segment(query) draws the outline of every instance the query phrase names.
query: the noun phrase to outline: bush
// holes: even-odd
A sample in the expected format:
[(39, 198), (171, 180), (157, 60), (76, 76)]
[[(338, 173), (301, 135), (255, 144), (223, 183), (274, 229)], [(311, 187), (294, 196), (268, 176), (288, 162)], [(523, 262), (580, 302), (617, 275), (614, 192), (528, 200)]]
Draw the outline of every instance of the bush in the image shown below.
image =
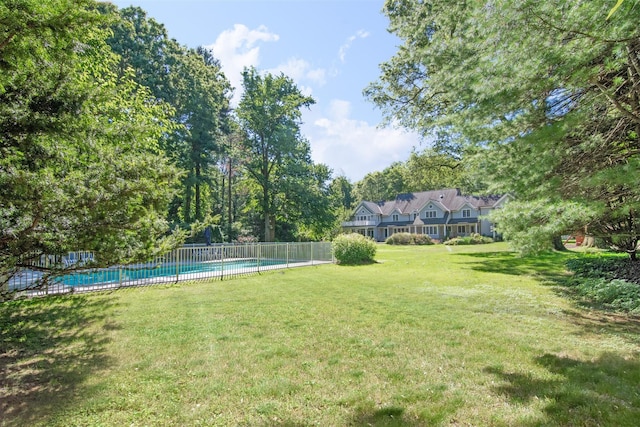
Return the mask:
[(570, 281), (576, 291), (577, 295), (595, 304), (601, 305), (605, 308), (640, 314), (640, 267), (634, 262), (629, 261), (626, 257), (620, 254), (589, 256), (576, 257), (567, 261), (567, 268), (574, 273)]
[(603, 278), (588, 278), (580, 282), (576, 288), (579, 294), (584, 297), (597, 304), (601, 304), (610, 309), (630, 312), (634, 314), (640, 314), (640, 286), (622, 279), (616, 279), (610, 280)]
[(485, 237), (477, 233), (475, 233), (469, 236), (457, 237), (448, 240), (443, 243), (446, 245), (468, 245), (483, 244), (492, 243), (493, 239), (489, 237)]
[(339, 264), (363, 264), (373, 262), (377, 248), (374, 241), (358, 233), (352, 233), (350, 234), (343, 234), (336, 237), (333, 242), (332, 247), (333, 253), (336, 259)]
[(422, 234), (400, 233), (395, 233), (386, 239), (385, 243), (391, 245), (429, 245), (433, 244), (430, 236)]
[(421, 234), (412, 235), (414, 236), (414, 244), (417, 245), (430, 245), (434, 244), (434, 243), (429, 235)]

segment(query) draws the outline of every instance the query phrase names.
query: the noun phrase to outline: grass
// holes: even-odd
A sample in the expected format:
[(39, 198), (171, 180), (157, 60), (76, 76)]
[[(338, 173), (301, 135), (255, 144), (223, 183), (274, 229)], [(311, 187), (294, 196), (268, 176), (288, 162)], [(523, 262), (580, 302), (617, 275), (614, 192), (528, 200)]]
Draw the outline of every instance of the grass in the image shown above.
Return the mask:
[(440, 425), (553, 426), (637, 425), (640, 414), (640, 320), (583, 309), (561, 296), (555, 281), (564, 275), (564, 263), (571, 254), (552, 254), (530, 259), (517, 258), (501, 244), (475, 246), (379, 246), (376, 264), (352, 267), (329, 265), (276, 272), (227, 281), (212, 281), (15, 302), (0, 305), (0, 424), (8, 426), (163, 425), (315, 426), (425, 426)]

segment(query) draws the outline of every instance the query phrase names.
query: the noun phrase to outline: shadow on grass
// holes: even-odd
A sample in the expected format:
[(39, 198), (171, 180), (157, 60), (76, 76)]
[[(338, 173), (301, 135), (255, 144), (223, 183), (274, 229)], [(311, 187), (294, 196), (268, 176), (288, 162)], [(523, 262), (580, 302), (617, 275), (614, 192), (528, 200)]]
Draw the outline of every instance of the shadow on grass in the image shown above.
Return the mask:
[(404, 408), (397, 406), (388, 406), (383, 408), (367, 410), (361, 410), (356, 413), (352, 421), (347, 425), (356, 426), (395, 427), (404, 427), (421, 426), (425, 424), (424, 423), (406, 419), (404, 412), (405, 412)]
[(465, 266), (470, 266), (473, 270), (491, 273), (496, 273), (512, 275), (535, 275), (554, 282), (566, 277), (566, 261), (577, 254), (570, 252), (552, 252), (529, 257), (519, 257), (516, 253), (503, 251), (501, 252), (465, 253), (458, 253), (454, 256), (476, 259), (476, 262), (463, 261)]
[[(501, 368), (489, 367), (484, 370), (498, 377), (503, 384), (494, 387), (495, 392), (510, 399), (514, 405), (527, 404), (534, 400), (545, 399), (546, 405), (543, 409), (546, 419), (541, 422), (545, 425), (592, 425), (637, 426), (640, 419), (640, 394), (637, 387), (640, 382), (640, 363), (637, 358), (626, 359), (614, 354), (604, 354), (599, 359), (587, 362), (549, 354), (536, 358), (537, 363), (556, 375), (556, 379), (537, 379), (527, 373), (506, 371)], [(537, 419), (519, 425), (540, 425), (541, 420)]]
[[(410, 427), (425, 426), (424, 422), (411, 421), (406, 419), (404, 408), (397, 406), (389, 406), (377, 409), (362, 409), (358, 410), (351, 420), (347, 421), (344, 425), (353, 426), (391, 427)], [(311, 425), (288, 420), (275, 420), (267, 422), (263, 427), (306, 427)]]
[(45, 420), (49, 416), (67, 407), (79, 393), (81, 384), (94, 372), (105, 367), (108, 362), (104, 349), (107, 341), (105, 330), (116, 328), (113, 324), (104, 324), (107, 311), (114, 303), (109, 296), (92, 296), (82, 295), (27, 299), (0, 304), (0, 403), (0, 417), (3, 425), (28, 425)]

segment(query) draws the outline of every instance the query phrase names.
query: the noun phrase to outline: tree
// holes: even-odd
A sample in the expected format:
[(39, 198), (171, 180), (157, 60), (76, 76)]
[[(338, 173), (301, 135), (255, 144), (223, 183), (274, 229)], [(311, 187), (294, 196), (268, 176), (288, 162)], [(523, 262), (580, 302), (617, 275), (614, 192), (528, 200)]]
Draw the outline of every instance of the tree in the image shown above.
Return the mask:
[(102, 13), (117, 17), (111, 26), (113, 34), (108, 40), (112, 49), (120, 55), (119, 70), (123, 72), (130, 68), (134, 70), (136, 82), (148, 87), (156, 98), (172, 105), (176, 111), (173, 121), (178, 125), (164, 138), (163, 149), (185, 171), (182, 182), (182, 190), (173, 201), (169, 213), (169, 219), (187, 226), (195, 220), (202, 220), (216, 205), (221, 192), (217, 185), (221, 180), (217, 166), (222, 154), (221, 138), (229, 132), (229, 112), (230, 84), (222, 72), (220, 63), (205, 48), (189, 49), (170, 39), (164, 26), (153, 19), (148, 18), (145, 11), (137, 7), (130, 7), (119, 10), (111, 4), (101, 4)]
[[(230, 84), (221, 71), (221, 64), (204, 47), (196, 50), (184, 50), (177, 57), (172, 74), (173, 86), (176, 90), (175, 104), (180, 122), (184, 127), (184, 132), (180, 134), (174, 143), (178, 148), (180, 163), (187, 171), (184, 193), (183, 218), (186, 223), (204, 219), (203, 185), (212, 186), (211, 174), (218, 171), (212, 166), (217, 165), (223, 150), (221, 142), (224, 134), (228, 132)], [(219, 193), (215, 190), (211, 196), (216, 197)]]
[[(637, 215), (640, 204), (640, 194), (634, 178), (637, 174), (640, 127), (640, 33), (637, 26), (640, 11), (623, 2), (613, 24), (605, 19), (612, 5), (603, 1), (572, 3), (560, 6), (545, 2), (504, 0), (496, 2), (420, 2), (388, 0), (384, 8), (390, 20), (390, 29), (404, 40), (397, 54), (381, 67), (381, 77), (367, 88), (366, 95), (386, 111), (387, 118), (437, 138), (436, 148), (468, 156), (470, 152), (492, 177), (492, 190), (513, 192), (522, 201), (546, 200), (551, 205), (569, 201), (577, 203), (594, 216), (583, 214), (584, 225), (593, 233), (635, 258), (639, 233)], [(518, 204), (520, 210), (537, 204)]]
[[(0, 286), (4, 286), (19, 269), (44, 256), (64, 254), (68, 251), (87, 250), (95, 253), (94, 266), (103, 266), (143, 259), (167, 248), (161, 239), (167, 230), (164, 212), (171, 197), (177, 171), (161, 152), (158, 142), (163, 134), (170, 130), (170, 108), (165, 104), (155, 102), (146, 89), (133, 82), (131, 73), (116, 74), (117, 58), (105, 43), (107, 22), (95, 9), (95, 2), (87, 0), (55, 0), (45, 3), (26, 0), (0, 4), (5, 30), (0, 43), (0, 140)], [(43, 282), (52, 274), (60, 274), (62, 265), (50, 264), (36, 267), (43, 270)]]
[(354, 189), (354, 193), (357, 200), (380, 201), (394, 199), (400, 193), (406, 192), (407, 186), (405, 182), (405, 177), (407, 173), (406, 169), (406, 165), (400, 162), (395, 162), (382, 171), (377, 171), (366, 174), (364, 178), (355, 184)]
[(446, 153), (439, 153), (429, 148), (419, 152), (413, 151), (406, 163), (406, 187), (405, 192), (412, 192), (433, 190), (445, 188), (461, 188), (465, 193), (474, 194), (481, 194), (486, 191), (486, 182), (482, 173), (475, 173), (474, 164), (468, 159), (460, 159)]
[(247, 153), (244, 168), (259, 191), (257, 207), (262, 215), (264, 227), (264, 241), (271, 241), (275, 239), (275, 220), (282, 200), (293, 195), (283, 193), (283, 182), (291, 182), (286, 179), (289, 173), (297, 174), (294, 168), (301, 167), (299, 163), (309, 163), (308, 154), (309, 150), (308, 143), (301, 138), (300, 131), (301, 109), (315, 103), (313, 98), (303, 95), (291, 79), (283, 75), (275, 76), (268, 73), (263, 76), (254, 68), (248, 68), (243, 71), (244, 92), (236, 112), (242, 129), (245, 133), (244, 147)]
[(329, 198), (334, 218), (334, 222), (330, 231), (329, 238), (333, 238), (342, 233), (342, 222), (347, 221), (352, 217), (355, 204), (354, 186), (353, 185), (346, 176), (342, 175), (334, 178), (329, 187)]

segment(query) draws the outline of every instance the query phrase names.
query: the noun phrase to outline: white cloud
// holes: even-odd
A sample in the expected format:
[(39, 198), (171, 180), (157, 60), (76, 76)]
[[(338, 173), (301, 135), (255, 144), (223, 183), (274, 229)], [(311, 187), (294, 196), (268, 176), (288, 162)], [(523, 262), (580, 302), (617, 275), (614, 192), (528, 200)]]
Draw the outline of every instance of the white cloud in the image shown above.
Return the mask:
[[(293, 79), (299, 87), (307, 82), (323, 86), (326, 82), (326, 70), (319, 68), (312, 68), (311, 64), (305, 60), (293, 57), (289, 59), (286, 63), (281, 64), (274, 68), (266, 71), (276, 75), (281, 73)], [(310, 91), (309, 86), (305, 90)]]
[(218, 36), (213, 44), (205, 47), (211, 50), (216, 58), (220, 60), (225, 74), (235, 88), (234, 99), (236, 104), (241, 96), (242, 77), (241, 74), (245, 67), (255, 66), (259, 66), (260, 42), (274, 42), (279, 40), (279, 35), (269, 31), (268, 28), (262, 25), (255, 29), (250, 29), (246, 26), (241, 24), (235, 24), (233, 29), (225, 30)]
[(395, 161), (406, 161), (412, 149), (420, 144), (420, 137), (416, 134), (393, 128), (378, 128), (366, 122), (351, 118), (351, 106), (349, 102), (341, 100), (332, 100), (327, 116), (316, 119), (313, 123), (304, 125), (304, 132), (311, 144), (313, 161), (326, 164), (337, 173), (343, 173), (354, 182), (360, 180), (369, 172), (381, 171)]
[(354, 35), (350, 36), (347, 40), (339, 49), (338, 55), (341, 62), (344, 63), (346, 58), (346, 53), (350, 48), (354, 41), (358, 39), (363, 39), (369, 37), (370, 33), (364, 30), (360, 30)]

